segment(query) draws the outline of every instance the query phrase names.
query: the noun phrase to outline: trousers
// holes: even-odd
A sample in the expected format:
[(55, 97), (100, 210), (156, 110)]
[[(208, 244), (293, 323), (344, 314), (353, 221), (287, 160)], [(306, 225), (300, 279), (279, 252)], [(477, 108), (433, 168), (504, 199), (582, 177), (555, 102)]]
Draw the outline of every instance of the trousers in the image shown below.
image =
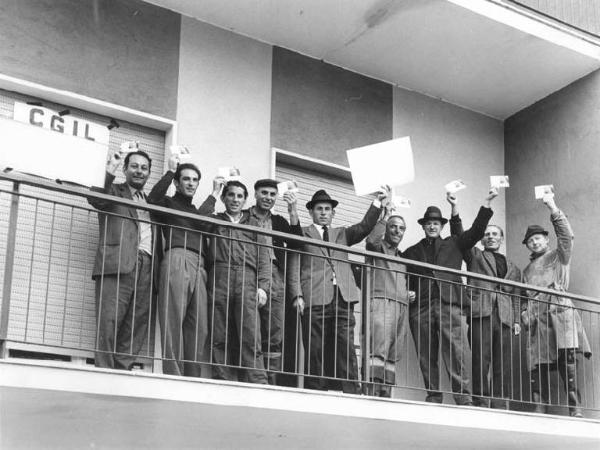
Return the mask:
[(231, 266), (216, 264), (209, 275), (212, 315), (212, 360), (216, 364), (213, 368), (213, 378), (262, 384), (267, 384), (267, 376), (265, 371), (262, 348), (260, 320), (258, 304), (256, 300), (257, 284), (257, 275), (255, 270), (248, 266)]
[(282, 370), (282, 331), (284, 311), (284, 279), (283, 275), (273, 263), (272, 268), (272, 283), (271, 292), (266, 305), (259, 309), (260, 326), (261, 336), (261, 345), (264, 361), (264, 365), (267, 370), (268, 380), (269, 384), (276, 384), (279, 374)]
[(472, 349), (472, 356), (473, 401), (476, 406), (490, 407), (490, 396), (492, 396), (491, 403), (492, 408), (506, 408), (506, 399), (512, 398), (512, 360), (513, 356), (512, 341), (512, 331), (511, 327), (502, 323), (500, 319), (498, 307), (494, 304), (491, 316), (471, 318), (469, 336)]
[(408, 327), (408, 317), (406, 305), (394, 299), (380, 298), (373, 298), (370, 305), (371, 319), (371, 327), (370, 376), (371, 380), (380, 382), (386, 385), (394, 385), (396, 381), (396, 365), (406, 353), (406, 335)]
[(95, 286), (96, 299), (97, 331), (95, 355), (95, 367), (129, 370), (140, 352), (148, 336), (151, 296), (152, 258), (146, 252), (138, 252), (136, 265), (133, 271), (127, 274), (103, 275), (97, 278)]
[(161, 330), (161, 339), (163, 359), (163, 373), (174, 375), (201, 376), (202, 362), (208, 362), (205, 353), (208, 331), (208, 307), (206, 287), (206, 272), (203, 267), (201, 257), (198, 253), (182, 248), (172, 248), (166, 252), (160, 266), (160, 273), (158, 311)]
[(460, 306), (444, 303), (438, 299), (422, 305), (420, 309), (411, 311), (409, 323), (416, 347), (425, 387), (428, 391), (426, 401), (430, 402), (441, 403), (444, 395), (439, 390), (440, 369), (438, 363), (438, 358), (441, 345), (441, 354), (447, 372), (450, 378), (455, 403), (459, 405), (472, 404), (470, 380), (471, 366), (471, 357), (465, 321)]
[(354, 345), (354, 333), (355, 321), (353, 305), (344, 301), (339, 290), (330, 304), (312, 306), (303, 312), (302, 321), (303, 344), (305, 351), (305, 370), (307, 374), (304, 386), (309, 389), (324, 390), (342, 390), (343, 392), (355, 394), (359, 392), (358, 377), (358, 364)]

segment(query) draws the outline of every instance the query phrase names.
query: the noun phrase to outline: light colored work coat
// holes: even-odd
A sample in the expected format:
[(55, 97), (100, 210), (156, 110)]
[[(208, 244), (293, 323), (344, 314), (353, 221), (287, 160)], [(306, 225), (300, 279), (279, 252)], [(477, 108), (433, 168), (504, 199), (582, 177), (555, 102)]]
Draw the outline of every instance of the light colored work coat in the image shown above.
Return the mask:
[[(538, 292), (534, 290), (526, 290), (528, 300), (527, 311), (529, 315), (528, 362), (530, 371), (540, 364), (557, 362), (559, 349), (576, 348), (588, 357), (591, 353), (588, 341), (582, 325), (581, 317), (570, 298)], [(529, 265), (523, 270), (523, 282), (530, 285), (553, 289), (559, 291), (567, 291), (569, 284), (570, 261), (572, 252), (573, 233), (567, 218), (561, 210), (551, 215), (551, 221), (557, 236), (557, 248), (549, 251), (537, 257), (532, 256)]]

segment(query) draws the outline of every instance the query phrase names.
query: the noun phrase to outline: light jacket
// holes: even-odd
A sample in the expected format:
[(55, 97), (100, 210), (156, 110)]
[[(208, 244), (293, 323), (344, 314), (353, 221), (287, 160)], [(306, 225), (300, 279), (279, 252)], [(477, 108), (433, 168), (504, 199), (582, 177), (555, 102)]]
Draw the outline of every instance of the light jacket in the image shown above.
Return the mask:
[[(588, 356), (591, 355), (589, 344), (578, 312), (570, 298), (543, 293), (533, 290), (526, 290), (528, 299), (527, 310), (529, 317), (528, 361), (530, 370), (540, 363), (551, 363), (557, 361), (558, 349), (577, 348)], [(523, 279), (524, 283), (565, 292), (569, 286), (570, 261), (572, 252), (573, 233), (567, 218), (561, 210), (551, 214), (551, 221), (557, 236), (557, 247), (539, 256), (531, 255), (531, 261), (523, 272)]]
[[(376, 267), (372, 269), (372, 274), (371, 291), (369, 295), (372, 298), (384, 298), (397, 301), (408, 305), (407, 285), (406, 280), (406, 265), (377, 258), (369, 258), (368, 263)], [(380, 219), (367, 238), (366, 243), (366, 250), (375, 252), (382, 253), (388, 256), (401, 257), (402, 255), (398, 248), (391, 245), (383, 239), (386, 227), (387, 221)]]

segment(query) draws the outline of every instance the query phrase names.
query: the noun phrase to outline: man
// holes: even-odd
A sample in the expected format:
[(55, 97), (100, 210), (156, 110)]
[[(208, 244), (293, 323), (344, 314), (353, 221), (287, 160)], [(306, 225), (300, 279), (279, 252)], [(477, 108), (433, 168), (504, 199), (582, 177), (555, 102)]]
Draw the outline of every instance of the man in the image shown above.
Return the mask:
[[(370, 390), (375, 396), (386, 397), (391, 397), (391, 388), (396, 382), (396, 365), (401, 359), (406, 357), (406, 335), (408, 327), (408, 317), (407, 312), (409, 300), (406, 279), (406, 265), (377, 258), (370, 258), (369, 264), (373, 264), (371, 288), (369, 295), (371, 299), (370, 307), (371, 341), (370, 356), (371, 366), (369, 376), (373, 384)], [(392, 204), (388, 203), (384, 209), (384, 216), (380, 219), (367, 238), (366, 243), (366, 250), (384, 254), (393, 257), (402, 256), (398, 247), (403, 238), (406, 228), (404, 217), (392, 213)]]
[[(580, 394), (577, 383), (578, 370), (576, 356), (577, 350), (589, 358), (591, 353), (587, 337), (583, 328), (581, 318), (569, 297), (561, 297), (532, 290), (527, 290), (528, 301), (527, 308), (523, 313), (523, 323), (528, 329), (527, 352), (532, 392), (532, 400), (536, 405), (535, 412), (545, 413), (545, 405), (550, 399), (548, 376), (551, 369), (558, 369), (566, 390), (571, 417), (583, 417)], [(556, 205), (553, 194), (548, 194), (542, 198), (551, 213), (550, 218), (558, 239), (557, 249), (551, 250), (549, 244), (548, 231), (538, 225), (528, 226), (523, 243), (531, 253), (530, 257), (531, 261), (523, 271), (523, 283), (566, 292), (568, 288), (573, 233), (566, 216)]]
[[(417, 266), (410, 266), (409, 289), (416, 292), (416, 300), (410, 306), (409, 322), (415, 343), (427, 394), (426, 401), (430, 402), (441, 403), (444, 395), (439, 391), (439, 375), (438, 356), (441, 344), (442, 357), (449, 374), (456, 404), (465, 405), (472, 405), (470, 380), (470, 354), (463, 311), (468, 300), (463, 295), (462, 279), (459, 275)], [(418, 222), (423, 228), (425, 238), (405, 251), (404, 258), (453, 269), (460, 270), (462, 265), (463, 253), (472, 248), (482, 237), (492, 214), (490, 203), (497, 195), (497, 189), (491, 189), (471, 228), (458, 235), (441, 238), (441, 231), (448, 220), (442, 217), (440, 209), (434, 206), (429, 206), (424, 215)]]
[[(512, 348), (512, 331), (517, 336), (520, 332), (520, 293), (510, 286), (470, 277), (467, 281), (468, 287), (468, 302), (470, 306), (470, 313), (467, 319), (470, 327), (469, 334), (472, 351), (473, 402), (476, 406), (506, 409), (508, 405), (505, 399), (512, 399), (512, 368), (513, 354), (518, 354), (519, 348)], [(476, 247), (467, 250), (464, 255), (468, 271), (496, 278), (521, 282), (521, 273), (517, 266), (499, 252), (504, 240), (504, 233), (501, 227), (489, 224), (481, 241), (483, 251)], [(458, 211), (456, 196), (448, 195), (448, 200), (452, 207), (451, 234), (460, 234), (463, 230)], [(491, 369), (491, 386), (487, 376)]]
[[(200, 362), (206, 362), (205, 348), (208, 331), (208, 306), (206, 288), (207, 279), (203, 259), (202, 234), (193, 230), (206, 229), (199, 222), (192, 219), (168, 214), (152, 213), (153, 221), (161, 223), (165, 242), (165, 253), (160, 265), (158, 312), (161, 329), (161, 340), (163, 359), (163, 373), (173, 375), (200, 376), (201, 368)], [(179, 164), (179, 155), (173, 155), (168, 161), (168, 170), (151, 191), (148, 197), (148, 203), (193, 214), (208, 215), (214, 213), (214, 207), (222, 185), (222, 179), (216, 178), (213, 184), (213, 192), (198, 209), (192, 203), (201, 175), (199, 169), (192, 163)], [(166, 196), (166, 192), (173, 181), (176, 189), (174, 196)]]
[[(276, 384), (278, 377), (277, 373), (282, 371), (282, 331), (285, 309), (295, 310), (295, 308), (284, 308), (285, 300), (285, 284), (287, 269), (286, 240), (279, 238), (267, 239), (272, 241), (273, 249), (271, 257), (273, 265), (271, 270), (272, 282), (270, 295), (266, 305), (259, 309), (261, 328), (261, 334), (262, 350), (268, 375), (269, 384)], [(284, 194), (283, 199), (287, 203), (290, 223), (282, 215), (272, 214), (271, 210), (275, 205), (278, 193), (278, 181), (271, 179), (260, 179), (254, 185), (256, 204), (247, 210), (251, 217), (255, 219), (261, 228), (287, 233), (302, 235), (297, 209), (297, 200), (294, 192), (289, 191)]]
[[(292, 281), (290, 288), (296, 306), (302, 310), (306, 307), (301, 319), (306, 371), (308, 375), (304, 383), (305, 388), (323, 390), (332, 389), (352, 393), (359, 393), (357, 357), (354, 348), (354, 303), (359, 302), (360, 294), (356, 285), (347, 252), (332, 249), (312, 244), (304, 244), (300, 246), (301, 253), (292, 258)], [(306, 205), (313, 221), (312, 225), (302, 228), (305, 237), (346, 246), (351, 246), (363, 240), (376, 224), (381, 210), (381, 201), (390, 195), (388, 187), (384, 192), (380, 193), (373, 202), (362, 221), (349, 227), (330, 228), (338, 201), (331, 198), (324, 189), (317, 191)]]
[[(269, 251), (270, 247), (266, 237), (256, 232), (224, 225), (211, 226), (209, 261), (211, 267), (209, 275), (209, 290), (212, 300), (212, 340), (213, 378), (262, 384), (267, 384), (261, 341), (261, 326), (258, 310), (266, 305), (271, 287), (271, 275), (272, 265)], [(220, 200), (225, 204), (226, 212), (218, 213), (214, 217), (230, 223), (245, 225), (259, 226), (259, 221), (243, 208), (248, 196), (247, 186), (238, 181), (229, 181), (223, 189)]]
[[(97, 209), (105, 213), (98, 215), (99, 220), (100, 240), (92, 276), (96, 283), (97, 336), (96, 341), (95, 366), (100, 367), (130, 370), (143, 345), (148, 332), (149, 313), (151, 301), (153, 262), (156, 258), (154, 245), (156, 240), (147, 211), (115, 203), (109, 200), (89, 198), (88, 202)], [(151, 166), (151, 159), (144, 151), (135, 151), (125, 155), (123, 168), (126, 183), (114, 184), (115, 174), (123, 159), (123, 152), (119, 151), (112, 154), (107, 163), (104, 189), (94, 188), (91, 190), (146, 205), (146, 198), (143, 189), (150, 174)]]

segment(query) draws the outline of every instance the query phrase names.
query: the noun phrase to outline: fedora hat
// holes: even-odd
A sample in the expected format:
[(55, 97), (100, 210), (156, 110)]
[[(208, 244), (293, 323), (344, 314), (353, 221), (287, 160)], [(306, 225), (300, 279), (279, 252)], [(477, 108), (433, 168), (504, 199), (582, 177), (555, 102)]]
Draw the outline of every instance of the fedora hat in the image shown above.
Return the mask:
[(527, 229), (523, 240), (522, 243), (526, 245), (530, 237), (536, 234), (544, 234), (542, 235), (548, 236), (549, 232), (542, 227), (543, 226), (537, 225), (529, 225)]
[(334, 208), (338, 205), (338, 201), (331, 198), (328, 193), (324, 190), (318, 190), (313, 194), (312, 199), (308, 202), (306, 204), (307, 209), (312, 209), (316, 203), (322, 202), (326, 202), (331, 204), (332, 208)]
[(426, 221), (431, 220), (438, 220), (443, 224), (441, 225), (445, 224), (449, 221), (447, 219), (442, 217), (442, 214), (439, 208), (435, 206), (428, 206), (423, 217), (423, 218), (417, 220), (420, 225), (424, 225)]

